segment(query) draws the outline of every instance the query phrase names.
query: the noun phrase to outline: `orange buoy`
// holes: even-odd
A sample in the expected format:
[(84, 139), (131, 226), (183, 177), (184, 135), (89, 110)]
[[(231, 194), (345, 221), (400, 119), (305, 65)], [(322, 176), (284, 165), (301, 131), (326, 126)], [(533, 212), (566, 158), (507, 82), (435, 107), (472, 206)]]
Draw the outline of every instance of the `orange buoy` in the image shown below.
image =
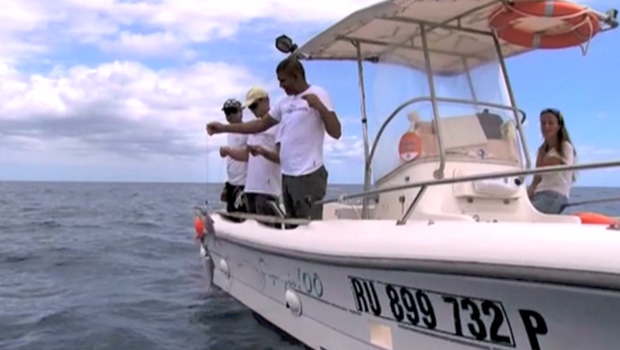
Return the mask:
[(196, 233), (196, 237), (197, 239), (201, 239), (204, 235), (205, 230), (203, 221), (201, 217), (197, 215), (196, 217), (195, 215), (194, 225)]
[(602, 214), (591, 212), (578, 212), (580, 213), (572, 214), (580, 218), (582, 224), (588, 224), (609, 225), (618, 225), (619, 221), (613, 218)]
[[(580, 5), (566, 1), (524, 1), (502, 5), (489, 16), (489, 26), (497, 31), (497, 36), (510, 44), (531, 48), (557, 49), (578, 46), (591, 40), (601, 29), (597, 16), (588, 9)], [(560, 19), (565, 22), (567, 29), (558, 33), (538, 33), (516, 28), (515, 22), (528, 17)]]
[(408, 131), (401, 138), (399, 144), (399, 154), (401, 159), (406, 162), (410, 162), (414, 160), (421, 154), (422, 148), (422, 141), (419, 135), (415, 132)]

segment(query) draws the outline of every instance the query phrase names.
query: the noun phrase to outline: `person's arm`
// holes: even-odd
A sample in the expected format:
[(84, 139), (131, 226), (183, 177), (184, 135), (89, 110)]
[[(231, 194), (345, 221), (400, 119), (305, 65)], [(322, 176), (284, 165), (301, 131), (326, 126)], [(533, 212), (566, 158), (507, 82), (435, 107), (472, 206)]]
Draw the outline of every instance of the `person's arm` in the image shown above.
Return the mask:
[[(534, 175), (532, 183), (530, 185), (527, 190), (529, 195), (532, 196), (542, 179), (540, 175)], [(543, 152), (544, 152), (542, 148), (539, 148), (537, 155), (536, 165), (536, 169), (537, 168), (542, 166)]]
[(529, 195), (533, 195), (537, 187), (540, 183), (541, 182), (541, 178), (540, 175), (535, 175), (532, 182), (528, 188), (527, 190)]
[(337, 116), (334, 110), (333, 104), (331, 98), (327, 92), (322, 90), (317, 90), (315, 94), (317, 98), (312, 107), (316, 109), (324, 123), (326, 132), (330, 136), (335, 139), (339, 139), (342, 136), (341, 125)]
[(549, 166), (568, 165), (572, 165), (574, 161), (574, 150), (572, 146), (569, 142), (564, 142), (562, 146), (562, 155), (558, 154), (556, 150), (552, 154), (548, 154), (541, 160), (542, 166)]
[(227, 155), (236, 161), (247, 162), (249, 157), (249, 152), (247, 147), (242, 147), (244, 148), (228, 148), (227, 151)]
[(273, 163), (280, 164), (280, 158), (279, 153), (280, 147), (280, 143), (276, 143), (276, 149), (274, 150), (264, 149), (263, 147), (263, 151), (262, 156)]
[(252, 134), (259, 133), (265, 131), (279, 123), (277, 122), (279, 121), (269, 114), (263, 117), (253, 120), (249, 122), (242, 123), (226, 124), (222, 125), (222, 132), (232, 133), (247, 134)]
[(274, 150), (263, 148), (262, 156), (273, 163), (280, 164), (280, 145), (282, 136), (281, 131), (283, 130), (283, 126), (284, 125), (280, 124), (265, 132), (273, 136), (274, 140), (275, 149)]
[(556, 166), (565, 164), (563, 159), (559, 157), (553, 156), (548, 156), (543, 159), (542, 164), (544, 166)]

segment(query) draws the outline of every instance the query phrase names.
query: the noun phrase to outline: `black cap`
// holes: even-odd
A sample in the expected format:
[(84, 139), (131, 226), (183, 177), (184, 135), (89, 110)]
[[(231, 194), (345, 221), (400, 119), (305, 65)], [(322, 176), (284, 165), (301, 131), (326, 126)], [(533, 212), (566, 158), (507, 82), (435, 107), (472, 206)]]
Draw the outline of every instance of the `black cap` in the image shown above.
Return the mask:
[(242, 105), (241, 102), (235, 99), (228, 99), (224, 104), (222, 108), (222, 110), (231, 109), (236, 109), (240, 110), (242, 109)]

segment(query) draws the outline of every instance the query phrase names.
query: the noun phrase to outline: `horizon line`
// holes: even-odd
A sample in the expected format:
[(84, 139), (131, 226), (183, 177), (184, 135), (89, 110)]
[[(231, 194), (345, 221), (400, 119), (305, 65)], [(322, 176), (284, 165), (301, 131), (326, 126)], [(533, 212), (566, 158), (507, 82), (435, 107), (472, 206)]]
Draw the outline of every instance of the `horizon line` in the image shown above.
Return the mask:
[[(217, 182), (203, 182), (181, 181), (119, 181), (109, 180), (105, 181), (99, 180), (10, 180), (0, 179), (0, 183), (62, 183), (95, 184), (141, 184), (164, 185), (176, 185), (180, 184), (195, 185), (223, 185), (225, 181)], [(580, 186), (573, 186), (573, 188), (620, 188), (620, 186), (607, 186), (585, 185)], [(363, 182), (356, 183), (328, 183), (328, 187), (336, 185), (359, 186), (364, 186)]]

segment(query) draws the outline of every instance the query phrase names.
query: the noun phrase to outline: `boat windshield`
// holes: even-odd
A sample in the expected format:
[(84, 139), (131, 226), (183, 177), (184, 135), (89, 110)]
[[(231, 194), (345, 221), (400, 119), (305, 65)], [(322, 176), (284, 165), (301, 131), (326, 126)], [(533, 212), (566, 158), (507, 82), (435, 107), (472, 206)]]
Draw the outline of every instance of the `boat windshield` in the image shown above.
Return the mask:
[[(516, 115), (522, 118), (512, 107), (499, 59), (488, 59), (497, 56), (493, 36), (442, 28), (432, 29), (426, 33), (430, 70), (426, 65), (420, 26), (412, 23), (410, 27), (400, 26), (401, 30), (389, 39), (383, 38), (383, 42), (389, 42), (377, 57), (378, 63), (367, 67), (367, 99), (371, 144), (375, 144), (372, 165), (374, 181), (379, 181), (406, 163), (442, 159), (442, 152), (446, 161), (469, 161), (522, 166), (522, 159), (516, 129)], [(433, 84), (437, 102), (434, 109), (432, 94)], [(433, 123), (435, 112), (438, 116), (438, 124)]]

